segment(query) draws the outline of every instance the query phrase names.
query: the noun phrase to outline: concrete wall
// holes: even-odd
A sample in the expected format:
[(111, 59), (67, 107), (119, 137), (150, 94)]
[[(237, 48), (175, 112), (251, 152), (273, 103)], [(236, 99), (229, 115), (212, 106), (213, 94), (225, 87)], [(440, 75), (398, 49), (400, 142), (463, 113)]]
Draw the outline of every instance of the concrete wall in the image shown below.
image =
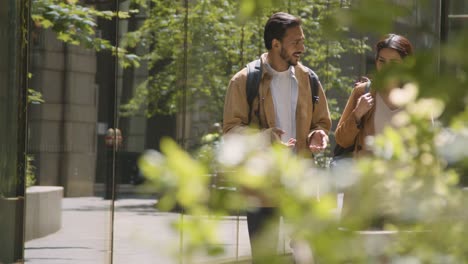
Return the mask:
[(97, 86), (95, 85), (96, 65), (95, 53), (80, 47), (70, 45), (66, 46), (55, 39), (55, 34), (49, 31), (38, 31), (38, 37), (33, 41), (32, 58), (32, 69), (33, 77), (31, 86), (42, 93), (45, 103), (38, 105), (32, 105), (30, 109), (29, 150), (35, 157), (37, 169), (37, 177), (39, 185), (56, 185), (65, 187), (65, 196), (88, 196), (94, 194), (93, 186), (95, 177), (96, 155), (97, 94)]
[(62, 225), (62, 207), (63, 187), (51, 186), (34, 186), (28, 188), (26, 192), (26, 210), (25, 233), (25, 241), (27, 241), (45, 236), (53, 233), (59, 231)]

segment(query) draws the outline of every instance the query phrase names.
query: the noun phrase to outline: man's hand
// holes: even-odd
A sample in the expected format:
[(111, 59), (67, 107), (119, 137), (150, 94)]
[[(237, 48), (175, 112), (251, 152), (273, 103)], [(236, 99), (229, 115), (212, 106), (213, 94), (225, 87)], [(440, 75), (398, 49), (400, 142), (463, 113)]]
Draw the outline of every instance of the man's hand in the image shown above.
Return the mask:
[(276, 127), (272, 127), (271, 129), (270, 127), (271, 133), (271, 139), (272, 143), (275, 142), (280, 141), (281, 143), (281, 137), (285, 132), (285, 131), (281, 129)]
[(309, 142), (309, 148), (313, 153), (317, 153), (322, 151), (327, 147), (328, 141), (328, 135), (322, 130), (316, 130), (312, 135)]
[(272, 143), (275, 142), (277, 142), (287, 147), (291, 148), (295, 146), (297, 140), (294, 138), (290, 138), (287, 142), (283, 142), (281, 139), (281, 137), (285, 132), (285, 131), (279, 128), (275, 127), (273, 128), (271, 128), (272, 138)]
[(287, 141), (289, 142), (283, 142), (281, 143), (287, 147), (291, 148), (295, 147), (296, 141), (298, 141), (294, 138), (291, 138)]

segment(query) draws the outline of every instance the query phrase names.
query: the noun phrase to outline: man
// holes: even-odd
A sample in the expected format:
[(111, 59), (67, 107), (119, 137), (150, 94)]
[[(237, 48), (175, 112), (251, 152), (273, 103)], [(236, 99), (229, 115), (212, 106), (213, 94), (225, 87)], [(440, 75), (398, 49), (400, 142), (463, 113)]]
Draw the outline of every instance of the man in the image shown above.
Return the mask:
[[(258, 94), (250, 107), (246, 95), (247, 69), (240, 70), (230, 81), (225, 100), (223, 122), (223, 134), (240, 133), (246, 130), (249, 126), (258, 128), (267, 138), (271, 138), (272, 143), (280, 143), (292, 149), (299, 154), (316, 153), (324, 150), (328, 143), (328, 132), (331, 126), (331, 121), (325, 95), (320, 83), (318, 91), (319, 101), (314, 107), (309, 80), (309, 71), (299, 61), (305, 50), (303, 32), (300, 19), (289, 14), (281, 12), (272, 15), (266, 23), (264, 31), (264, 43), (268, 52), (260, 56), (261, 61), (262, 73), (258, 90)], [(275, 206), (264, 202), (260, 208), (247, 212), (247, 220), (250, 239), (254, 244), (254, 237), (264, 226), (267, 220), (275, 216)], [(258, 259), (258, 247), (252, 246), (252, 259)]]

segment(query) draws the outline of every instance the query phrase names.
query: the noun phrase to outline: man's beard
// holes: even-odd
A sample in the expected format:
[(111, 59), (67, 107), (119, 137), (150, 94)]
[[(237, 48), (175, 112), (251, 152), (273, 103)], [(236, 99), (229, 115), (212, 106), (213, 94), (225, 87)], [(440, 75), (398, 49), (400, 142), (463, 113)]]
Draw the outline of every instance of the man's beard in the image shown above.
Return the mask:
[(288, 55), (283, 47), (281, 47), (280, 56), (281, 58), (287, 62), (289, 66), (296, 66), (298, 61), (294, 61), (292, 57), (291, 59), (292, 56), (288, 56)]

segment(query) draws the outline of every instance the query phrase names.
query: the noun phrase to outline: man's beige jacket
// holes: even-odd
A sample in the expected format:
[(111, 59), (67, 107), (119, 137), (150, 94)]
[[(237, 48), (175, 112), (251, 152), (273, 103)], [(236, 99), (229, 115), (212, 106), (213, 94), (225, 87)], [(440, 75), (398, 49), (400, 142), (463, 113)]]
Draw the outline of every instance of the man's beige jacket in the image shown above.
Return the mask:
[[(248, 114), (251, 118), (250, 126), (255, 126), (263, 131), (275, 127), (275, 110), (272, 95), (270, 88), (272, 77), (265, 68), (265, 64), (266, 53), (261, 56), (263, 70), (259, 88), (259, 92), (258, 97), (254, 99), (250, 113), (246, 93), (247, 69), (245, 68), (232, 77), (225, 98), (223, 121), (223, 133), (242, 133), (249, 125), (249, 121)], [(308, 146), (308, 142), (314, 131), (322, 129), (327, 135), (331, 126), (331, 121), (326, 97), (321, 84), (318, 90), (319, 101), (315, 105), (315, 110), (313, 110), (312, 97), (309, 81), (308, 70), (299, 63), (295, 67), (295, 73), (298, 83), (298, 98), (296, 110), (296, 148), (298, 153), (305, 154), (310, 153)]]

